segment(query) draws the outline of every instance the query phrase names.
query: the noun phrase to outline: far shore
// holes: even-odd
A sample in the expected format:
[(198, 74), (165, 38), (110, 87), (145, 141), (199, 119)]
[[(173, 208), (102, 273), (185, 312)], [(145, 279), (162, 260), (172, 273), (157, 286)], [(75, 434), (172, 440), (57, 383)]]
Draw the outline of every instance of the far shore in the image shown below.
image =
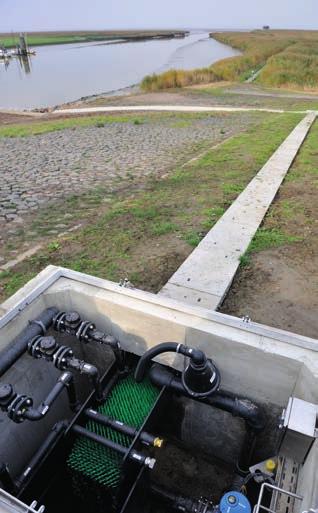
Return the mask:
[[(52, 32), (26, 32), (27, 42), (30, 47), (36, 46), (53, 45), (59, 44), (78, 43), (106, 41), (113, 41), (119, 39), (123, 41), (145, 41), (155, 39), (163, 39), (182, 38), (187, 36), (189, 31), (173, 30), (125, 30), (120, 30), (116, 31), (74, 31)], [(7, 48), (15, 47), (19, 38), (19, 33), (0, 33), (0, 43)]]

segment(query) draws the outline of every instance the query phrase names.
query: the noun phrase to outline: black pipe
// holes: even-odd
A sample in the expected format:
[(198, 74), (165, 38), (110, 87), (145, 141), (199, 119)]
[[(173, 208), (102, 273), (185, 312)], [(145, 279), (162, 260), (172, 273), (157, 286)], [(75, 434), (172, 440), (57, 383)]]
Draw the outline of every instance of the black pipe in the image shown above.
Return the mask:
[(103, 437), (102, 436), (88, 430), (76, 424), (72, 427), (72, 431), (91, 440), (117, 452), (125, 456), (128, 450), (127, 448), (108, 439)]
[[(93, 409), (87, 408), (84, 412), (85, 416), (90, 419), (105, 426), (111, 427), (113, 429), (130, 437), (134, 438), (138, 434), (139, 430), (133, 427), (129, 426), (118, 420), (112, 418), (106, 415), (101, 414)], [(147, 445), (150, 445), (156, 447), (161, 447), (163, 441), (159, 438), (143, 430), (140, 434), (140, 440)]]
[[(257, 434), (263, 430), (266, 424), (266, 420), (262, 411), (259, 407), (248, 399), (236, 397), (228, 392), (219, 390), (213, 396), (204, 398), (196, 398), (201, 402), (230, 413), (241, 418), (245, 421), (246, 432), (241, 452), (237, 464), (237, 469), (240, 474), (246, 474), (249, 470), (256, 443)], [(161, 387), (165, 386), (182, 395), (194, 398), (186, 392), (180, 378), (174, 375), (174, 373), (163, 367), (156, 364), (152, 366), (149, 374), (151, 381), (156, 385)]]
[(234, 416), (242, 418), (250, 429), (255, 432), (260, 432), (264, 429), (266, 422), (263, 412), (260, 407), (248, 399), (235, 396), (224, 390), (220, 390), (213, 396), (206, 399), (206, 403), (217, 408), (230, 413)]
[(172, 352), (179, 353), (191, 358), (192, 362), (197, 366), (201, 366), (206, 363), (207, 359), (204, 353), (200, 350), (188, 347), (183, 344), (179, 344), (175, 342), (166, 342), (157, 345), (145, 352), (139, 361), (135, 371), (135, 380), (138, 382), (142, 381), (144, 377), (151, 360), (157, 356), (163, 353), (168, 352)]
[(30, 339), (38, 335), (43, 335), (51, 325), (55, 316), (58, 312), (57, 308), (53, 307), (45, 310), (35, 319), (29, 322), (29, 324), (0, 354), (0, 377), (15, 363), (26, 350)]
[(1, 463), (0, 466), (0, 481), (6, 491), (12, 494), (16, 494), (16, 486), (14, 481), (11, 475), (8, 467), (6, 463)]
[(76, 424), (72, 426), (72, 431), (93, 441), (107, 448), (115, 451), (124, 456), (128, 455), (132, 459), (142, 465), (148, 466), (149, 468), (153, 468), (155, 461), (153, 458), (146, 457), (146, 456), (134, 450), (129, 451), (129, 448), (125, 447), (86, 429)]
[(255, 447), (257, 440), (257, 431), (253, 430), (246, 424), (246, 430), (245, 435), (240, 454), (238, 460), (236, 464), (238, 473), (240, 476), (244, 476), (249, 473), (249, 468), (251, 465), (252, 458), (254, 453)]
[(181, 511), (185, 513), (215, 513), (216, 509), (213, 505), (208, 499), (202, 498), (199, 499), (187, 497), (177, 494), (160, 486), (152, 484), (151, 487), (151, 491), (154, 495), (158, 496), (166, 502), (169, 506), (178, 511)]
[[(57, 382), (49, 393), (45, 400), (36, 408), (28, 408), (24, 411), (22, 416), (26, 419), (32, 421), (36, 421), (42, 419), (46, 415), (49, 410), (51, 405), (53, 404), (65, 387), (73, 386), (73, 375), (68, 372), (64, 372), (59, 378)], [(68, 394), (69, 399), (75, 400), (75, 404), (73, 403), (69, 406), (75, 408), (76, 401), (75, 394), (75, 390), (76, 389), (72, 388), (72, 392)]]
[(20, 491), (25, 487), (26, 483), (30, 481), (39, 467), (48, 456), (57, 443), (63, 435), (68, 424), (68, 421), (60, 421), (54, 426), (49, 434), (38, 449), (31, 459), (27, 466), (21, 474), (15, 481), (16, 488)]
[(103, 401), (103, 391), (99, 372), (97, 368), (93, 365), (77, 359), (78, 358), (71, 358), (67, 359), (66, 366), (68, 368), (76, 370), (83, 374), (87, 375), (90, 379), (96, 392), (96, 397), (97, 401)]
[(68, 381), (66, 388), (70, 409), (75, 412), (80, 403), (78, 401), (75, 387), (74, 378), (72, 377), (73, 378)]
[[(239, 398), (228, 392), (220, 390), (213, 395), (214, 396), (197, 399), (202, 402), (231, 413), (233, 416), (237, 416), (245, 420), (246, 424), (254, 431), (262, 431), (265, 426), (265, 419), (262, 410), (255, 404), (249, 400), (244, 398)], [(193, 398), (185, 390), (180, 378), (174, 375), (174, 373), (159, 365), (154, 364), (149, 373), (151, 381), (156, 385), (161, 387), (166, 386), (181, 394)]]

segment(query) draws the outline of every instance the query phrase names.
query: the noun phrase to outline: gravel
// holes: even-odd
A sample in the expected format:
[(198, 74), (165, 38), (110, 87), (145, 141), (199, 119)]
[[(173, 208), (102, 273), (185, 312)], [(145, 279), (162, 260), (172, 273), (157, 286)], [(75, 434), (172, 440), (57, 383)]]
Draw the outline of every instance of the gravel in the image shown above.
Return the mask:
[(112, 191), (121, 180), (144, 177), (162, 172), (186, 161), (200, 145), (211, 146), (216, 142), (228, 137), (250, 125), (255, 118), (251, 115), (206, 116), (205, 118), (186, 121), (177, 117), (164, 120), (148, 120), (145, 124), (121, 123), (106, 124), (102, 127), (95, 127), (70, 129), (34, 136), (19, 138), (0, 138), (0, 224), (12, 221), (22, 223), (25, 215), (56, 199), (80, 193), (101, 185)]

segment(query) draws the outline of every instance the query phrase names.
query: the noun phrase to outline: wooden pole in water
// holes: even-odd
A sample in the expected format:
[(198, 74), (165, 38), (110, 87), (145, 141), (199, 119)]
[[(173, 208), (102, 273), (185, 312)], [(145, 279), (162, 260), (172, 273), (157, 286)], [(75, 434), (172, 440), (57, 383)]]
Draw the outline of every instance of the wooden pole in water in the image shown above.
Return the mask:
[(20, 40), (20, 53), (22, 56), (26, 56), (28, 52), (27, 51), (27, 47), (26, 42), (25, 35), (21, 33), (19, 38)]

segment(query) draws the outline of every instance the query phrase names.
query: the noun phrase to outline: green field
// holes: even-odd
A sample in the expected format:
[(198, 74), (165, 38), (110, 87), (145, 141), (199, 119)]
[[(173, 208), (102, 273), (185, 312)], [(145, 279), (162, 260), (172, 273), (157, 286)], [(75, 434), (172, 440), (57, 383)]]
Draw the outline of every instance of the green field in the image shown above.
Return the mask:
[[(29, 46), (37, 46), (57, 44), (61, 44), (105, 41), (109, 41), (120, 38), (130, 40), (146, 39), (156, 37), (172, 37), (176, 34), (182, 34), (185, 32), (179, 31), (162, 31), (92, 31), (88, 32), (83, 31), (69, 32), (32, 32), (27, 34), (27, 42)], [(2, 33), (0, 36), (0, 45), (3, 45), (8, 48), (15, 47), (18, 42), (19, 34)]]

